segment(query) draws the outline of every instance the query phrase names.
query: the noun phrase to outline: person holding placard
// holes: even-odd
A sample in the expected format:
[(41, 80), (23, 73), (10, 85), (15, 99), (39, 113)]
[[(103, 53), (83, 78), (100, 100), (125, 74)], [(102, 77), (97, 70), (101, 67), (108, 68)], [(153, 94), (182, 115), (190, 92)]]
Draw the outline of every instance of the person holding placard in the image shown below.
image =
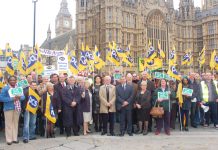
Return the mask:
[(163, 123), (164, 125), (165, 134), (170, 135), (170, 97), (175, 97), (176, 95), (176, 93), (172, 91), (171, 92), (169, 87), (168, 89), (167, 82), (165, 79), (161, 79), (160, 82), (159, 88), (156, 89), (153, 96), (154, 99), (160, 107), (163, 107), (164, 111), (164, 115), (161, 117), (157, 118), (157, 129), (155, 133), (155, 135), (159, 135), (161, 131), (162, 127), (163, 129)]
[(24, 115), (24, 119), (23, 136), (23, 143), (28, 143), (30, 139), (31, 140), (35, 140), (36, 138), (35, 131), (36, 127), (36, 123), (37, 111), (39, 106), (39, 102), (41, 98), (40, 97), (38, 93), (37, 86), (37, 85), (36, 81), (32, 81), (28, 90), (24, 93), (25, 97), (24, 106), (25, 110)]
[(9, 93), (9, 89), (14, 88), (16, 87), (17, 79), (18, 78), (14, 76), (10, 76), (8, 79), (9, 84), (3, 88), (1, 93), (0, 94), (0, 102), (3, 102), (4, 104), (5, 125), (5, 131), (6, 141), (8, 145), (11, 145), (13, 143), (19, 143), (18, 138), (17, 140), (18, 132), (18, 125), (19, 117), (21, 110), (20, 100), (21, 101), (25, 99), (26, 98), (22, 95), (17, 96), (13, 97), (10, 97)]
[(190, 86), (190, 83), (187, 77), (184, 77), (182, 80), (183, 89), (182, 94), (183, 98), (183, 102), (181, 110), (182, 128), (183, 126), (182, 130), (187, 131), (189, 131), (188, 127), (189, 121), (189, 113), (191, 108), (191, 104), (192, 92), (188, 92), (191, 91), (193, 91)]

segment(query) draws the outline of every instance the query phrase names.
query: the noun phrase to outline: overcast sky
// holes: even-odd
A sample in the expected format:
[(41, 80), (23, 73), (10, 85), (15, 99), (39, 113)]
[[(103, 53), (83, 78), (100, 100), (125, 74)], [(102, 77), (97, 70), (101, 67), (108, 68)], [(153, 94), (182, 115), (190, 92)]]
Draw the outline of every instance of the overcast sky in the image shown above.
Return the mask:
[[(33, 31), (33, 5), (32, 0), (0, 0), (0, 48), (5, 48), (5, 43), (9, 42), (13, 50), (14, 49), (19, 49), (21, 44), (28, 44), (32, 47)], [(55, 35), (55, 18), (60, 8), (60, 4), (62, 0), (38, 0), (37, 4), (36, 29), (36, 41), (40, 46), (46, 38), (47, 34), (48, 25), (51, 24), (52, 36), (53, 38)], [(75, 27), (75, 10), (76, 12), (75, 4), (76, 6), (75, 0), (68, 0), (68, 6), (69, 10), (73, 17), (73, 27)], [(201, 6), (200, 0), (195, 0), (195, 6)], [(175, 8), (178, 8), (179, 0), (174, 0)]]

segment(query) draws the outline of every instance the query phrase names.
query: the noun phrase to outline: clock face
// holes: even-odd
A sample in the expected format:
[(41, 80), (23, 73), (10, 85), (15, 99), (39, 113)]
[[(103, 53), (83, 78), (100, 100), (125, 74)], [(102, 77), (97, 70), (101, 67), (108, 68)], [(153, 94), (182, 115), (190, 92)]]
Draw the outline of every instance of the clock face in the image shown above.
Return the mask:
[(65, 20), (64, 21), (64, 25), (65, 27), (69, 27), (70, 25), (69, 21)]

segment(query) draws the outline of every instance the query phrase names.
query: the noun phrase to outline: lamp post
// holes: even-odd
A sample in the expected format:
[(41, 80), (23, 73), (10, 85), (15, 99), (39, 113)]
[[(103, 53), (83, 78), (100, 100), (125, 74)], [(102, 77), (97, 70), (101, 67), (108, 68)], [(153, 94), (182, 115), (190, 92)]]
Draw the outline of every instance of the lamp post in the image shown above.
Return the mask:
[(33, 49), (35, 46), (35, 38), (36, 24), (36, 2), (37, 4), (38, 0), (32, 0), (32, 1), (34, 4), (34, 17), (33, 30)]
[(167, 61), (169, 64), (169, 51), (170, 47), (169, 38), (169, 28), (170, 18), (169, 14), (166, 14), (166, 18), (167, 32), (167, 48), (166, 52), (167, 56), (166, 58), (167, 58), (166, 63), (167, 65)]

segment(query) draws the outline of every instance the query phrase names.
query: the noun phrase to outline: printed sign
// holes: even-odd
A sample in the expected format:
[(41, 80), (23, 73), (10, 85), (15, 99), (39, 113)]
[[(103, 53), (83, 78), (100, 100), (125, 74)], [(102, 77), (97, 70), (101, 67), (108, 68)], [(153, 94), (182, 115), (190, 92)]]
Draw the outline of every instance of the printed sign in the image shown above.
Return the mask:
[(23, 96), (23, 88), (21, 87), (17, 87), (19, 88), (10, 88), (8, 92), (9, 92), (9, 96), (13, 98), (13, 97), (18, 96)]
[(158, 99), (163, 99), (161, 100), (169, 99), (169, 92), (168, 91), (166, 92), (158, 92)]
[(119, 80), (121, 78), (122, 74), (116, 73), (114, 75), (114, 80)]
[(26, 80), (22, 80), (18, 82), (17, 85), (19, 87), (25, 88), (29, 86), (28, 81)]
[(193, 92), (193, 89), (185, 88), (183, 88), (182, 93), (182, 95), (192, 96)]
[(59, 56), (57, 62), (57, 67), (58, 71), (64, 71), (68, 70), (68, 56), (66, 55), (62, 55), (64, 56)]

